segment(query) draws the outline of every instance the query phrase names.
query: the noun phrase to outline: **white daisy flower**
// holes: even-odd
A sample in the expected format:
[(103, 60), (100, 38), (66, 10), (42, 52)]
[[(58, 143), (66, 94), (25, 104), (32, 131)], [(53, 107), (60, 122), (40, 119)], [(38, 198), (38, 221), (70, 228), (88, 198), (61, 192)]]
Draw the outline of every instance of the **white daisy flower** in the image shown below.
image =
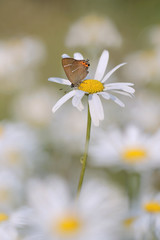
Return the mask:
[[(0, 210), (0, 239), (13, 240), (11, 239), (18, 240), (18, 233), (19, 229), (20, 229), (25, 226), (29, 224), (31, 214), (31, 210), (28, 208), (24, 207), (17, 210), (11, 211), (5, 211), (5, 212)], [(4, 236), (4, 238), (1, 238), (1, 236)]]
[(155, 197), (151, 196), (144, 199), (143, 200), (141, 199), (139, 203), (137, 201), (137, 204), (131, 209), (129, 209), (129, 205), (125, 207), (126, 212), (120, 223), (121, 225), (122, 230), (120, 239), (132, 239), (139, 240), (144, 239), (149, 240), (154, 239), (159, 240), (160, 232), (159, 223), (160, 225), (160, 196), (159, 194)]
[(99, 132), (99, 136), (96, 136), (95, 143), (92, 144), (90, 148), (90, 155), (92, 156), (91, 160), (91, 164), (98, 166), (114, 167), (118, 167), (124, 169), (141, 172), (147, 170), (155, 169), (160, 167), (159, 151), (160, 141), (160, 134), (159, 132), (155, 134), (151, 135), (144, 133), (137, 127), (133, 125), (129, 125), (124, 131), (119, 129), (114, 128), (108, 131), (104, 132)]
[(141, 201), (141, 215), (135, 220), (133, 224), (134, 228), (134, 232), (135, 238), (137, 240), (144, 239), (148, 240), (152, 239), (156, 239), (159, 240), (160, 238), (160, 197), (160, 193), (156, 194), (157, 195), (150, 194), (150, 196), (143, 196), (143, 198)]
[(21, 88), (25, 89), (25, 86), (29, 86), (35, 82), (35, 76), (36, 72), (35, 70), (39, 64), (43, 61), (46, 55), (46, 52), (45, 45), (38, 39), (33, 38), (29, 36), (25, 36), (27, 37), (13, 38), (6, 40), (0, 41), (0, 82), (1, 86), (0, 91), (4, 92), (5, 91), (13, 91)]
[(159, 223), (160, 225), (160, 194), (153, 194), (153, 188), (149, 195), (147, 192), (147, 195), (143, 193), (139, 199), (131, 206), (126, 200), (126, 205), (124, 210), (124, 214), (120, 222), (121, 228), (121, 232), (120, 239), (132, 239), (139, 240), (144, 239), (149, 240), (154, 239), (159, 240), (160, 232)]
[[(118, 93), (123, 95), (132, 96), (135, 90), (131, 87), (134, 84), (130, 83), (119, 82), (117, 83), (106, 83), (110, 76), (119, 68), (125, 64), (125, 63), (120, 64), (115, 67), (111, 70), (105, 75), (105, 71), (108, 64), (109, 56), (109, 52), (106, 50), (104, 50), (100, 58), (94, 77), (91, 79), (87, 79), (83, 80), (76, 89), (74, 89), (65, 95), (54, 105), (53, 110), (52, 108), (53, 113), (57, 110), (68, 100), (73, 97), (72, 102), (73, 106), (80, 110), (80, 111), (84, 109), (84, 107), (81, 101), (84, 95), (88, 95), (88, 100), (90, 111), (91, 116), (93, 123), (95, 126), (99, 126), (99, 121), (104, 119), (104, 112), (102, 104), (99, 96), (100, 96), (107, 100), (112, 100), (119, 105), (119, 106), (124, 107), (124, 103), (115, 96), (110, 93), (111, 92)], [(66, 85), (71, 85), (71, 82), (68, 80), (60, 78), (50, 78), (47, 80), (54, 82)], [(78, 60), (83, 59), (83, 56), (79, 53), (75, 53), (74, 58)], [(66, 57), (66, 53), (65, 55), (62, 55), (62, 57)], [(68, 54), (67, 57), (69, 57)]]
[(96, 47), (96, 49), (100, 47), (120, 47), (122, 44), (122, 38), (114, 23), (113, 23), (111, 19), (93, 14), (90, 14), (86, 16), (79, 19), (79, 20), (72, 24), (68, 32), (65, 43), (69, 47), (75, 47), (79, 46), (86, 47)]
[(148, 39), (151, 44), (156, 47), (160, 47), (160, 25), (153, 25), (149, 30), (147, 34), (148, 35)]
[(20, 180), (13, 172), (6, 170), (1, 170), (0, 173), (0, 209), (8, 209), (8, 207), (14, 207), (20, 204), (22, 200), (23, 196), (22, 191), (22, 184)]
[(111, 185), (106, 185), (104, 182), (95, 180), (93, 181), (89, 181), (83, 188), (79, 198), (75, 200), (72, 196), (65, 181), (58, 178), (50, 179), (44, 181), (36, 180), (32, 180), (28, 188), (28, 193), (30, 205), (34, 210), (33, 224), (42, 236), (42, 239), (54, 240), (70, 240), (75, 239), (80, 240), (91, 239), (96, 240), (98, 239), (105, 240), (107, 236), (110, 239), (114, 239), (118, 238), (118, 227), (117, 223), (122, 210), (123, 202), (123, 196), (119, 190)]
[(17, 173), (22, 177), (27, 176), (24, 174), (30, 174), (34, 166), (35, 161), (38, 159), (38, 162), (41, 158), (40, 153), (39, 154), (39, 149), (40, 143), (36, 134), (31, 128), (24, 124), (17, 123), (1, 122), (0, 123), (0, 163), (1, 167), (11, 169)]
[[(160, 124), (160, 96), (156, 95), (154, 91), (152, 93), (149, 89), (149, 91), (141, 91), (141, 94), (140, 92), (138, 97), (136, 94), (136, 102), (134, 102), (132, 101), (130, 105), (128, 103), (127, 108), (127, 112), (129, 113), (127, 117), (128, 121), (132, 121), (142, 128), (147, 130), (148, 131), (153, 132), (157, 130), (159, 128)], [(124, 121), (124, 119), (121, 120)]]
[(19, 240), (19, 237), (17, 231), (13, 229), (7, 229), (7, 232), (5, 228), (0, 228), (0, 239), (5, 240)]
[[(124, 77), (128, 78), (135, 82), (139, 84), (144, 83), (151, 81), (159, 81), (160, 73), (160, 67), (159, 69), (160, 61), (160, 48), (156, 47), (148, 50), (144, 50), (138, 51), (132, 53), (126, 57), (126, 60), (128, 64), (124, 72)], [(136, 72), (135, 70), (136, 68)]]
[[(21, 121), (25, 121), (32, 125), (37, 126), (43, 127), (47, 125), (48, 125), (51, 120), (50, 109), (51, 106), (52, 108), (53, 94), (53, 90), (51, 93), (50, 89), (44, 88), (40, 88), (33, 91), (30, 90), (23, 93), (13, 100), (11, 109), (12, 113), (16, 119), (20, 119)], [(57, 94), (58, 93), (54, 92), (55, 100)]]
[[(137, 219), (139, 215), (137, 212), (137, 210), (135, 213), (133, 212), (125, 214), (125, 215), (121, 220), (120, 224), (121, 228), (121, 235), (120, 239), (133, 239), (131, 238), (135, 239), (135, 231), (134, 224)], [(138, 232), (138, 229), (137, 230)]]

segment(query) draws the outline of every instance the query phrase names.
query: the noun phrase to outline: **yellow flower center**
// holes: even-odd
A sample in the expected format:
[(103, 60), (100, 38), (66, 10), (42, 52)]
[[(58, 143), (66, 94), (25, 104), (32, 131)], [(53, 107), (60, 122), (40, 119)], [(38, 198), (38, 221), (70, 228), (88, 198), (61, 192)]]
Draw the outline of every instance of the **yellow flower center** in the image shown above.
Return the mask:
[(122, 153), (122, 157), (124, 160), (125, 161), (129, 163), (133, 163), (131, 164), (137, 163), (142, 161), (147, 157), (147, 153), (145, 149), (137, 148), (131, 148), (126, 150)]
[(150, 213), (160, 213), (160, 203), (156, 201), (151, 201), (147, 203), (144, 205), (145, 212), (146, 211)]
[(131, 218), (126, 218), (123, 222), (124, 226), (129, 227), (130, 227), (135, 220), (137, 218), (133, 217), (129, 217)]
[(102, 92), (104, 88), (103, 84), (99, 81), (98, 80), (90, 79), (86, 79), (88, 80), (84, 80), (78, 87), (78, 89), (88, 93), (91, 94), (99, 92)]
[(64, 216), (63, 218), (59, 219), (56, 225), (56, 229), (59, 234), (64, 235), (71, 235), (77, 232), (81, 227), (81, 223), (80, 219), (77, 218), (79, 217), (74, 216), (70, 215), (72, 216)]
[(4, 221), (7, 221), (9, 218), (9, 216), (4, 213), (0, 213), (0, 223)]

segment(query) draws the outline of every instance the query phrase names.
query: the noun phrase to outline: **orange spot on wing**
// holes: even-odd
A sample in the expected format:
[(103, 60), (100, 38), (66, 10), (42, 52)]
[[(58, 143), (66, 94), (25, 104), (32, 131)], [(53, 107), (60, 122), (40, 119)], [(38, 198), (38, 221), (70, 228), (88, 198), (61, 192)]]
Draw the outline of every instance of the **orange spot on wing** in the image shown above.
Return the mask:
[(82, 63), (81, 61), (82, 65), (85, 65), (83, 66), (87, 67), (90, 65), (88, 63), (82, 61)]

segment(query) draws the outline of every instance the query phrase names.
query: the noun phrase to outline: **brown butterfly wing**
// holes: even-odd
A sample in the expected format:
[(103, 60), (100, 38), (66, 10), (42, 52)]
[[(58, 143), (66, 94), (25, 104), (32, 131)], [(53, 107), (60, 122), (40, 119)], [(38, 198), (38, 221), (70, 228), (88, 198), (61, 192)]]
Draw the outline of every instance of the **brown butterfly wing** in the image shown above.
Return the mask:
[(72, 75), (71, 77), (72, 73), (72, 67), (71, 69), (73, 62), (76, 60), (72, 58), (62, 58), (62, 65), (66, 74), (67, 78), (72, 82), (71, 78), (72, 80)]
[(83, 79), (87, 76), (88, 72), (88, 65), (89, 67), (88, 61), (82, 60), (76, 60), (72, 58), (63, 58), (62, 60), (62, 64), (67, 77), (72, 84), (74, 86), (78, 86)]

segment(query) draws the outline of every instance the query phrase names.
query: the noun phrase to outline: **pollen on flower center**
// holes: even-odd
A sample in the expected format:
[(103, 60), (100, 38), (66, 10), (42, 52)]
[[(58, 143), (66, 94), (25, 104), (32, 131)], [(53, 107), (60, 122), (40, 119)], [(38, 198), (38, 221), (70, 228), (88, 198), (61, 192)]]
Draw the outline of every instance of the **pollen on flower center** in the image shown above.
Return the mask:
[(156, 201), (151, 201), (149, 202), (144, 205), (144, 209), (148, 212), (153, 213), (160, 213), (160, 203)]
[(100, 81), (92, 79), (86, 79), (88, 80), (84, 80), (78, 87), (78, 89), (88, 93), (91, 94), (103, 91), (104, 87), (102, 83)]
[(129, 148), (131, 149), (127, 149), (122, 153), (122, 157), (124, 160), (125, 161), (129, 163), (137, 163), (142, 161), (147, 157), (147, 153), (145, 149), (137, 148)]
[(0, 223), (9, 219), (9, 216), (4, 213), (0, 213)]
[(75, 233), (79, 230), (81, 226), (81, 222), (79, 218), (78, 220), (78, 217), (74, 216), (66, 216), (61, 219), (59, 219), (56, 225), (56, 230), (57, 230), (59, 234), (64, 235), (70, 235)]

